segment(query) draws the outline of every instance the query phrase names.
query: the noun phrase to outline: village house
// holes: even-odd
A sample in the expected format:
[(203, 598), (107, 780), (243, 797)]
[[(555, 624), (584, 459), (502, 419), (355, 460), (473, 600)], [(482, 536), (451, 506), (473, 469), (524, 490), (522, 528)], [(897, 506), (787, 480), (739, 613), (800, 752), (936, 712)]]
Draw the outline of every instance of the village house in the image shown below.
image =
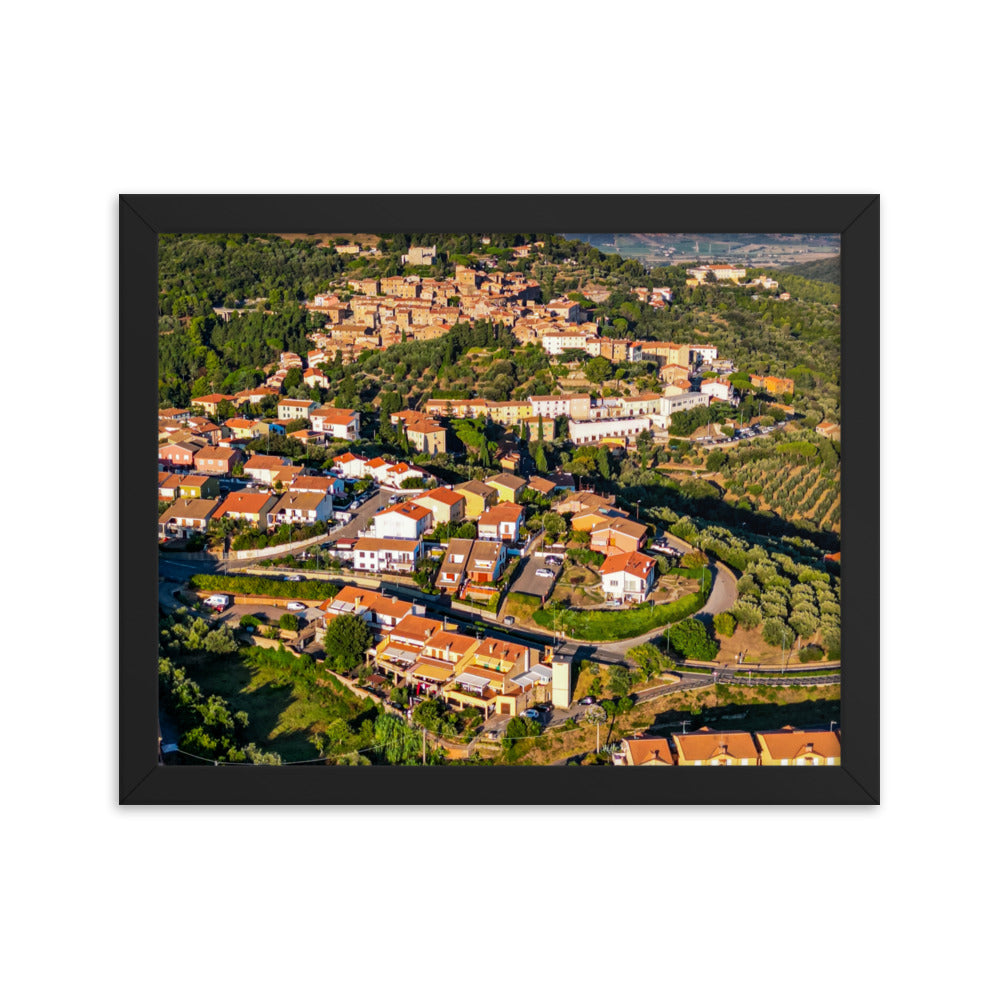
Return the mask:
[(498, 492), (496, 488), (475, 480), (471, 480), (453, 487), (454, 491), (462, 495), (466, 501), (465, 513), (466, 519), (476, 519), (484, 513), (487, 509), (498, 501)]
[(461, 538), (451, 538), (449, 542), (441, 563), (436, 582), (437, 587), (453, 594), (459, 590), (464, 578), (466, 567), (473, 544), (473, 539)]
[(677, 764), (683, 766), (757, 766), (759, 762), (759, 755), (750, 732), (718, 732), (708, 727), (703, 727), (694, 732), (685, 734), (673, 733), (673, 739), (677, 752)]
[(405, 434), (416, 452), (423, 454), (435, 455), (445, 452), (446, 433), (445, 428), (438, 424), (421, 416), (421, 418), (405, 424)]
[(760, 750), (760, 762), (762, 766), (839, 766), (841, 762), (841, 751), (839, 731), (805, 731), (788, 725), (778, 730), (755, 733)]
[(666, 738), (661, 737), (640, 736), (622, 740), (622, 747), (624, 754), (624, 763), (628, 766), (644, 766), (673, 765), (674, 761)]
[(202, 447), (193, 443), (173, 442), (161, 446), (158, 450), (159, 463), (172, 469), (193, 469), (195, 465), (195, 457)]
[(356, 411), (346, 408), (324, 407), (311, 413), (310, 418), (314, 431), (327, 433), (338, 439), (347, 440), (357, 440), (360, 436), (360, 414)]
[(161, 499), (176, 499), (180, 497), (202, 499), (219, 496), (219, 486), (218, 479), (211, 476), (191, 474), (183, 475), (173, 473), (161, 472), (159, 476), (159, 495)]
[(226, 421), (224, 426), (229, 430), (233, 438), (240, 440), (251, 439), (257, 435), (255, 429), (257, 424), (256, 420), (244, 418), (231, 418)]
[(537, 395), (529, 396), (528, 400), (532, 405), (532, 415), (553, 418), (564, 416), (574, 419), (588, 419), (591, 405), (591, 397), (587, 394), (565, 394), (563, 395)]
[(346, 452), (337, 456), (333, 460), (334, 466), (342, 476), (352, 479), (360, 479), (365, 477), (368, 463), (364, 457), (356, 455), (350, 452)]
[(645, 541), (647, 533), (646, 526), (626, 518), (614, 517), (595, 525), (591, 531), (589, 549), (609, 555), (615, 555), (640, 551)]
[(641, 602), (647, 599), (652, 590), (655, 573), (656, 563), (654, 559), (636, 552), (630, 552), (623, 554), (611, 555), (606, 558), (600, 568), (602, 587), (606, 599), (630, 602)]
[(279, 420), (307, 420), (312, 412), (318, 408), (319, 404), (312, 400), (285, 398), (278, 401), (277, 414)]
[(413, 611), (413, 604), (396, 597), (383, 596), (379, 591), (350, 586), (344, 586), (334, 597), (326, 599), (318, 607), (324, 614), (324, 624), (328, 625), (334, 618), (342, 614), (355, 614), (373, 625), (378, 632), (387, 634)]
[(333, 476), (317, 476), (296, 474), (289, 482), (289, 488), (298, 492), (312, 492), (327, 493), (333, 496), (343, 493), (343, 481)]
[(502, 473), (485, 480), (485, 484), (496, 489), (499, 501), (518, 502), (527, 486), (527, 480), (507, 473)]
[(528, 479), (526, 489), (531, 490), (545, 497), (553, 495), (557, 490), (557, 484), (553, 481), (544, 478), (539, 476), (533, 476)]
[(375, 538), (390, 538), (417, 539), (433, 528), (433, 515), (430, 509), (408, 501), (389, 507), (373, 516), (373, 530)]
[(423, 542), (419, 539), (359, 538), (353, 548), (351, 553), (354, 569), (376, 573), (387, 572), (412, 574), (423, 551)]
[(508, 502), (501, 502), (479, 517), (477, 525), (478, 538), (489, 541), (497, 541), (515, 543), (520, 539), (524, 523), (525, 508), (519, 504)]
[(303, 371), (303, 383), (310, 387), (319, 387), (325, 389), (330, 388), (330, 382), (328, 376), (318, 368), (310, 367)]
[(212, 416), (216, 416), (219, 405), (223, 402), (229, 402), (235, 404), (239, 403), (238, 397), (232, 395), (218, 394), (212, 394), (191, 399), (191, 406), (200, 407), (204, 412)]
[(266, 516), (268, 527), (273, 527), (283, 524), (312, 524), (326, 521), (330, 518), (333, 508), (332, 497), (329, 493), (301, 492), (290, 490), (281, 496)]
[(255, 405), (259, 405), (269, 398), (279, 396), (279, 393), (274, 389), (265, 385), (252, 389), (241, 390), (236, 393), (234, 399), (234, 405), (238, 406), (244, 403)]
[(289, 464), (287, 459), (281, 456), (255, 455), (246, 461), (243, 468), (244, 474), (255, 481), (268, 486), (272, 485), (279, 470)]
[(225, 447), (205, 447), (195, 454), (195, 466), (200, 473), (223, 476), (232, 474), (234, 468), (244, 457), (239, 449)]
[(159, 535), (160, 539), (187, 539), (192, 536), (206, 531), (209, 519), (219, 502), (216, 498), (203, 499), (179, 498), (161, 515), (158, 522)]
[(235, 520), (243, 521), (261, 530), (267, 530), (267, 515), (278, 502), (278, 497), (272, 493), (249, 490), (242, 490), (229, 493), (212, 513), (212, 520), (220, 520), (226, 517)]
[(442, 523), (456, 522), (465, 519), (465, 498), (460, 494), (442, 485), (432, 490), (412, 498), (415, 504), (425, 507), (432, 512), (435, 526)]

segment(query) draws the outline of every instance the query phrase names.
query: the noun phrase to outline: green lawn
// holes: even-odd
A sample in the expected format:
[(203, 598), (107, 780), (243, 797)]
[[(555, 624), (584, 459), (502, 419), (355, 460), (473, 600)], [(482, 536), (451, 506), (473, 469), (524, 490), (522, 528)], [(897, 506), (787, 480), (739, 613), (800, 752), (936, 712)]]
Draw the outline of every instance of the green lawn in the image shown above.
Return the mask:
[[(560, 613), (551, 607), (540, 610), (533, 615), (534, 622), (546, 628), (554, 629), (557, 616), (561, 615), (561, 623), (568, 636), (575, 639), (612, 641), (636, 637), (694, 614), (704, 606), (711, 591), (712, 583), (710, 574), (706, 574), (704, 585), (698, 592), (686, 595), (671, 603), (654, 605), (647, 603), (635, 607), (604, 611), (587, 611), (565, 610)], [(700, 570), (673, 570), (681, 575), (700, 575)]]
[(307, 760), (317, 757), (316, 750), (308, 741), (312, 733), (323, 730), (338, 718), (349, 721), (364, 712), (363, 703), (345, 689), (335, 692), (303, 677), (292, 676), (272, 651), (254, 648), (220, 659), (185, 662), (184, 667), (188, 675), (199, 684), (205, 694), (218, 694), (228, 701), (232, 711), (246, 711), (250, 720), (245, 742), (252, 742), (262, 749), (279, 753), (285, 761)]

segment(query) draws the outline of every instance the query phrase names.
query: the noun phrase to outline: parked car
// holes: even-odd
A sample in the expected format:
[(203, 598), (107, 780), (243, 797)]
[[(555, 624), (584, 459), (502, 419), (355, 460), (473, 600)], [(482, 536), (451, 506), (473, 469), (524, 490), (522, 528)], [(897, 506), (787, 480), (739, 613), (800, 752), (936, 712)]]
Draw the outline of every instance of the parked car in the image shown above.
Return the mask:
[(357, 499), (350, 504), (349, 509), (352, 510), (356, 510), (360, 505), (360, 503)]
[(540, 713), (536, 709), (530, 708), (521, 712), (519, 716), (532, 720), (540, 720)]
[(561, 565), (561, 560), (558, 558), (553, 556), (549, 556), (544, 559), (546, 566), (557, 567)]
[(503, 622), (504, 625), (515, 625), (515, 618), (509, 615), (504, 617)]
[(290, 575), (286, 575), (282, 578), (286, 581), (291, 582), (299, 582), (303, 581), (304, 577), (295, 573)]
[(580, 704), (586, 706), (592, 705), (596, 703), (596, 697), (589, 695), (580, 700)]
[(551, 702), (545, 702), (538, 704), (535, 706), (540, 712), (545, 713), (552, 711), (553, 706)]
[(231, 598), (228, 594), (214, 594), (204, 599), (203, 604), (213, 609), (224, 609), (230, 606)]
[(535, 570), (535, 575), (541, 577), (550, 578), (555, 576), (555, 574), (552, 570), (545, 568), (540, 568)]
[(306, 610), (306, 606), (304, 603), (296, 601), (292, 601), (287, 603), (286, 608), (290, 611), (301, 611)]

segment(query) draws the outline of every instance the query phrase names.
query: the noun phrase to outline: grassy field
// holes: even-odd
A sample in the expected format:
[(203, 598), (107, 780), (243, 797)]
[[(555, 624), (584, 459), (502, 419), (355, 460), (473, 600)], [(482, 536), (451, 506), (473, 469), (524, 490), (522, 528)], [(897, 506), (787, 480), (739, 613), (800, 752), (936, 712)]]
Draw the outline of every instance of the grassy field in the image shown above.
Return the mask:
[(350, 721), (364, 711), (362, 702), (344, 689), (336, 692), (299, 677), (292, 677), (261, 649), (250, 649), (219, 660), (195, 660), (183, 663), (188, 676), (197, 682), (206, 694), (219, 694), (229, 702), (232, 711), (245, 711), (251, 719), (245, 742), (254, 742), (259, 748), (279, 753), (285, 761), (308, 760), (316, 757), (316, 750), (308, 741), (312, 734), (323, 730), (338, 718)]

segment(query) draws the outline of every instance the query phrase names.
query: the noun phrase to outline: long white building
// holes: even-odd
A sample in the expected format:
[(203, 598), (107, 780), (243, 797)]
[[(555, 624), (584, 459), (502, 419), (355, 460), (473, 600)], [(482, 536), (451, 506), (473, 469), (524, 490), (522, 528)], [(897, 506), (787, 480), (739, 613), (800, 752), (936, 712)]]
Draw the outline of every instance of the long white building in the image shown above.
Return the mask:
[(569, 420), (569, 435), (572, 442), (577, 445), (598, 443), (607, 438), (621, 438), (630, 439), (636, 437), (643, 431), (652, 429), (653, 421), (648, 417), (581, 421)]

